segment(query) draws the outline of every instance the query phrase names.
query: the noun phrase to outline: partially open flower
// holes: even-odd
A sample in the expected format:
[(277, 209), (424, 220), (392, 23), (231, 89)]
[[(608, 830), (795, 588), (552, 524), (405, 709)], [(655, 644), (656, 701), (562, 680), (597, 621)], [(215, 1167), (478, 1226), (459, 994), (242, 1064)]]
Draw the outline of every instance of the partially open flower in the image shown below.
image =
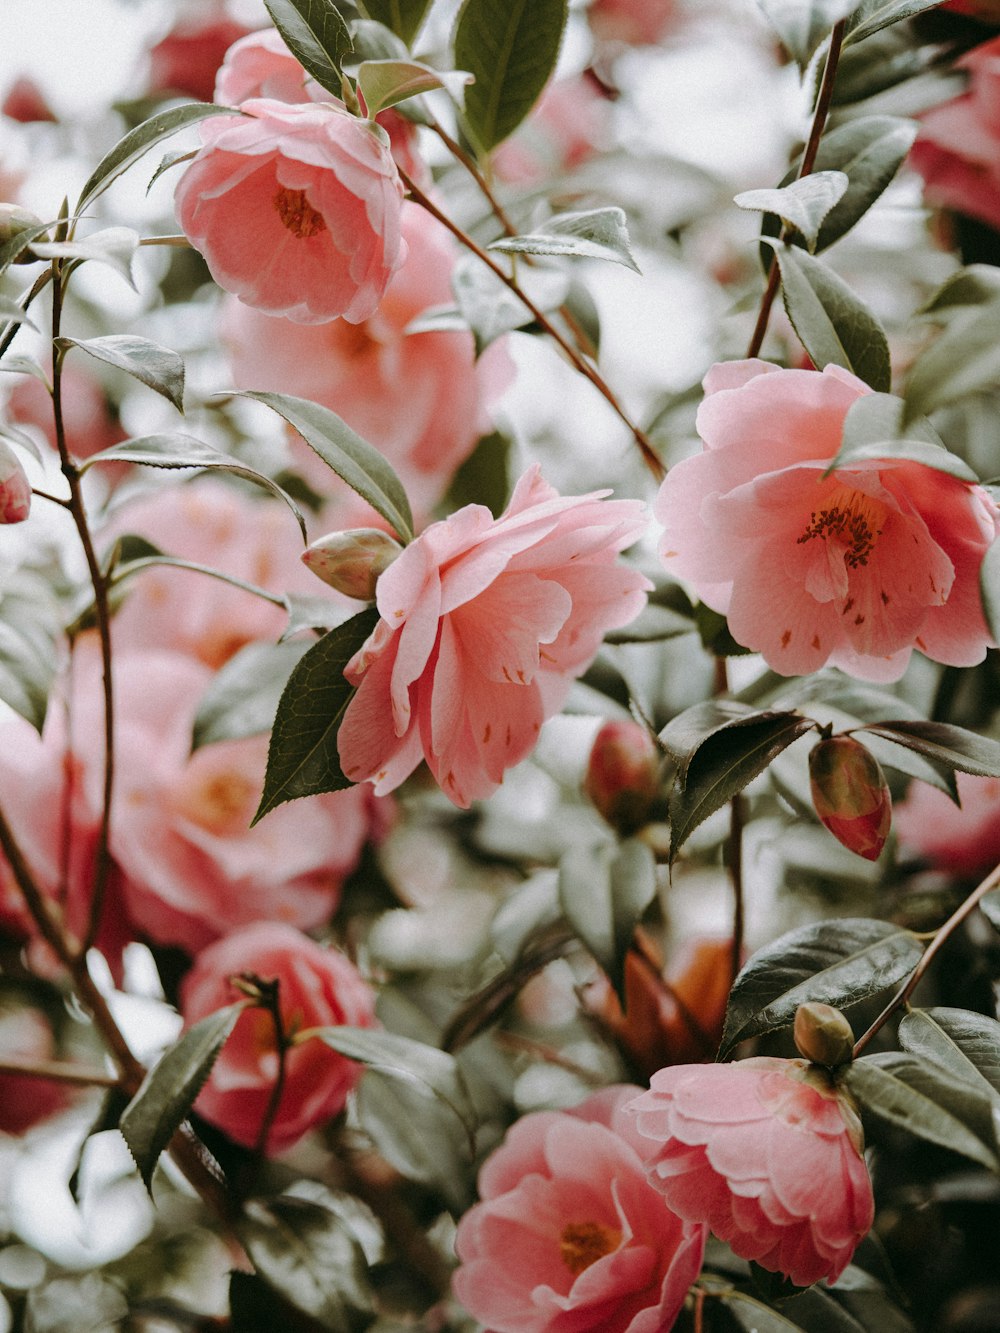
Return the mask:
[(610, 824), (625, 836), (634, 832), (646, 822), (653, 804), (660, 792), (659, 776), (661, 757), (648, 730), (633, 721), (611, 721), (601, 727), (594, 741), (584, 782), (584, 790), (599, 812)]
[(890, 830), (892, 811), (891, 796), (880, 766), (870, 751), (853, 737), (841, 735), (823, 739), (812, 750), (809, 757), (810, 785), (814, 808), (824, 826), (848, 849), (869, 860), (878, 859)]
[(390, 534), (375, 528), (363, 528), (342, 532), (329, 534), (311, 543), (302, 554), (301, 559), (311, 572), (345, 596), (364, 601), (373, 601), (378, 577), (404, 549)]
[(814, 1063), (833, 1068), (849, 1062), (852, 1058), (854, 1039), (851, 1025), (840, 1010), (828, 1004), (813, 1001), (798, 1005), (794, 1021), (794, 1038), (796, 1047), (802, 1056)]
[(31, 487), (24, 469), (12, 448), (4, 441), (0, 439), (0, 524), (12, 524), (24, 521), (28, 517), (31, 503)]

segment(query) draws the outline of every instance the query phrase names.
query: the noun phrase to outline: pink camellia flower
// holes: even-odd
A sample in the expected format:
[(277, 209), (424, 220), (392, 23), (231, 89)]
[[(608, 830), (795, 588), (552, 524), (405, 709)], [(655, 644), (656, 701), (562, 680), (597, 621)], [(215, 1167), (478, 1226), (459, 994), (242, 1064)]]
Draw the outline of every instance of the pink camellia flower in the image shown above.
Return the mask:
[[(311, 1028), (342, 1025), (373, 1027), (375, 994), (346, 956), (324, 947), (287, 925), (262, 921), (226, 936), (200, 953), (181, 986), (181, 1005), (186, 1027), (241, 997), (231, 979), (247, 972), (278, 984), (278, 1001), (286, 1041)], [(252, 1008), (240, 1016), (196, 1102), (197, 1111), (240, 1144), (257, 1147), (274, 1089), (279, 1063), (273, 1016), (262, 1008)], [(311, 1128), (338, 1115), (361, 1072), (359, 1066), (314, 1038), (293, 1044), (286, 1054), (283, 1090), (262, 1148), (271, 1155), (287, 1150)]]
[[(234, 381), (238, 386), (296, 394), (329, 407), (386, 456), (401, 476), (413, 504), (427, 508), (440, 498), (458, 465), (468, 456), (477, 440), (490, 429), (488, 407), (513, 377), (513, 367), (503, 342), (494, 343), (477, 361), (472, 333), (462, 329), (408, 332), (409, 325), (428, 309), (452, 302), (450, 278), (456, 260), (453, 244), (441, 225), (416, 204), (403, 204), (402, 227), (408, 250), (407, 259), (391, 280), (381, 304), (370, 319), (351, 327), (341, 320), (311, 327), (264, 315), (235, 301), (225, 304), (221, 332), (229, 348)], [(321, 494), (328, 491), (334, 476), (325, 465), (306, 460), (305, 475)]]
[[(72, 456), (83, 459), (126, 439), (101, 385), (90, 373), (69, 361), (62, 368), (61, 404), (66, 442)], [(52, 399), (45, 384), (33, 374), (18, 378), (10, 393), (7, 410), (14, 423), (35, 427), (54, 451), (56, 446)], [(128, 464), (106, 464), (102, 472), (105, 477), (114, 466), (118, 478), (128, 470)]]
[(201, 6), (201, 13), (179, 20), (149, 52), (149, 87), (152, 92), (185, 94), (202, 101), (210, 101), (218, 69), (228, 48), (249, 32), (247, 26), (229, 17), (223, 3), (210, 3)]
[(922, 114), (920, 133), (911, 150), (909, 161), (925, 180), (924, 194), (928, 203), (973, 217), (1000, 230), (1000, 35), (968, 52), (955, 64), (970, 71), (969, 91)]
[(594, 154), (609, 104), (597, 83), (583, 74), (550, 82), (529, 117), (511, 137), (499, 145), (492, 156), (492, 167), (499, 179), (525, 187), (535, 185), (580, 165)]
[(13, 524), (22, 522), (28, 518), (31, 504), (31, 486), (23, 467), (14, 450), (4, 440), (0, 440), (0, 524)]
[(405, 258), (406, 247), (400, 233), (400, 211), (403, 189), (382, 129), (349, 113), (342, 104), (287, 103), (261, 97), (242, 103), (242, 115), (215, 116), (201, 123), (203, 145), (177, 184), (176, 205), (180, 226), (205, 259), (217, 283), (253, 307), (303, 323), (321, 323), (339, 317), (357, 324), (373, 315), (393, 274)]
[[(19, 1136), (65, 1107), (70, 1099), (70, 1091), (65, 1084), (32, 1075), (0, 1071), (0, 1134)], [(0, 1062), (15, 1059), (30, 1061), (48, 1061), (58, 1057), (52, 1024), (40, 1010), (26, 1006), (10, 1007), (0, 1007)]]
[(646, 1140), (649, 1178), (674, 1212), (690, 1222), (705, 1223), (739, 1255), (802, 1286), (839, 1277), (874, 1221), (872, 1185), (862, 1156), (862, 1133), (857, 1113), (823, 1070), (800, 1059), (757, 1057), (730, 1064), (672, 1066), (653, 1074), (650, 1089), (631, 1103), (638, 1131)]
[(353, 782), (372, 781), (379, 795), (398, 786), (424, 758), (448, 798), (463, 808), (496, 790), (507, 768), (523, 759), (534, 746), (543, 720), (559, 710), (572, 682), (593, 660), (605, 632), (630, 622), (643, 607), (649, 580), (618, 562), (618, 553), (642, 535), (645, 509), (639, 501), (604, 501), (607, 491), (561, 498), (533, 466), (520, 477), (506, 511), (496, 520), (484, 506), (469, 505), (423, 531), (381, 575), (375, 595), (381, 619), (368, 641), (348, 664), (344, 675), (358, 688), (345, 713), (337, 742), (344, 772)]
[(886, 459), (854, 461), (823, 476), (839, 447), (847, 410), (868, 388), (859, 378), (833, 365), (823, 371), (785, 370), (757, 359), (715, 365), (708, 373), (697, 422), (705, 450), (673, 467), (658, 493), (654, 511), (666, 528), (659, 549), (668, 572), (689, 580), (707, 606), (726, 615), (736, 642), (762, 654), (772, 668), (786, 675), (811, 673), (828, 662), (864, 680), (891, 681), (901, 677), (914, 646), (938, 662), (964, 666), (980, 662), (993, 642), (984, 619), (978, 584), (983, 556), (1000, 530), (1000, 509), (982, 488), (915, 462)]
[(648, 729), (631, 720), (606, 722), (599, 730), (593, 742), (582, 789), (603, 817), (625, 837), (639, 829), (648, 819), (652, 806), (661, 792), (660, 770), (662, 757)]
[(956, 773), (961, 807), (956, 806), (944, 792), (920, 782), (912, 783), (905, 800), (896, 806), (896, 827), (901, 850), (920, 855), (937, 869), (966, 878), (979, 879), (1000, 863), (1000, 779), (979, 777)]
[(810, 789), (814, 808), (822, 823), (845, 847), (868, 860), (876, 860), (881, 852), (891, 827), (892, 811), (891, 795), (878, 761), (866, 747), (851, 736), (840, 735), (823, 738), (812, 749), (809, 757)]
[(707, 1227), (679, 1219), (645, 1180), (642, 1156), (645, 1146), (623, 1108), (638, 1089), (625, 1085), (599, 1091), (574, 1109), (532, 1113), (518, 1120), (479, 1173), (480, 1200), (459, 1222), (455, 1246), (462, 1264), (453, 1277), (453, 1291), (470, 1313), (496, 1333), (655, 1333), (672, 1328), (701, 1266)]
[(0, 107), (0, 114), (20, 123), (56, 122), (57, 118), (36, 81), (28, 75), (22, 74), (14, 79), (7, 89)]
[(592, 0), (587, 12), (588, 21), (595, 37), (602, 41), (614, 41), (632, 45), (649, 45), (659, 41), (677, 14), (677, 0)]

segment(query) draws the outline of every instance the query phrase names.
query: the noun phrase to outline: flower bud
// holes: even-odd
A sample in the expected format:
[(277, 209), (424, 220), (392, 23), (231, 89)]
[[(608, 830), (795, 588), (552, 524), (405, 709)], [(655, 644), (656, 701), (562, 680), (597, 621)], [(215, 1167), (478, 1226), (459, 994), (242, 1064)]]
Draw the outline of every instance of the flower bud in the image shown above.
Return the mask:
[(851, 1026), (840, 1010), (822, 1002), (805, 1002), (797, 1008), (794, 1021), (793, 1034), (796, 1047), (802, 1056), (814, 1063), (832, 1068), (849, 1062), (852, 1057), (854, 1038)]
[(24, 521), (29, 515), (31, 499), (31, 488), (26, 474), (18, 458), (10, 446), (0, 438), (0, 524), (12, 524)]
[(891, 822), (891, 796), (878, 762), (868, 749), (851, 737), (842, 735), (821, 740), (812, 750), (809, 759), (811, 793), (815, 810), (824, 826), (848, 849), (869, 860), (877, 859), (887, 838)]
[(659, 773), (661, 758), (654, 741), (646, 729), (633, 721), (607, 722), (598, 732), (591, 751), (583, 789), (603, 817), (623, 835), (628, 836), (643, 826), (660, 791)]
[[(23, 232), (41, 225), (41, 220), (38, 216), (16, 204), (7, 202), (0, 202), (0, 246), (5, 245)], [(15, 259), (15, 263), (27, 263), (36, 262), (29, 247)], [(43, 241), (49, 239), (44, 233), (36, 240)]]
[(302, 560), (310, 570), (325, 582), (346, 596), (365, 601), (374, 600), (377, 578), (400, 554), (402, 547), (391, 535), (378, 529), (363, 528), (349, 531), (329, 534), (312, 543), (302, 554)]

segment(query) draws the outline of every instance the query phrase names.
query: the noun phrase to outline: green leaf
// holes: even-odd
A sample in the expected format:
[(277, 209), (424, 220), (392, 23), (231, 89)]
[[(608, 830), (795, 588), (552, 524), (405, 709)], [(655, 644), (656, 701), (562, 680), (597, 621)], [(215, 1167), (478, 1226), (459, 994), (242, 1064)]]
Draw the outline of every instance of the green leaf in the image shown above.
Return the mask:
[(551, 219), (536, 232), (498, 240), (491, 243), (487, 249), (506, 253), (593, 258), (619, 263), (635, 272), (640, 272), (631, 251), (625, 212), (619, 207), (603, 207), (593, 210), (560, 214)]
[(1000, 890), (993, 890), (985, 895), (978, 904), (980, 910), (996, 931), (1000, 932)]
[(963, 1155), (993, 1171), (1000, 1171), (1000, 1160), (997, 1156), (991, 1101), (978, 1087), (966, 1083), (933, 1062), (900, 1052), (886, 1052), (857, 1059), (843, 1072), (844, 1083), (856, 1098), (863, 1112), (923, 1139)]
[(924, 953), (917, 936), (892, 924), (864, 918), (845, 918), (811, 924), (791, 931), (755, 953), (737, 977), (730, 996), (719, 1057), (723, 1060), (737, 1043), (745, 1039), (791, 1025), (798, 1005), (811, 1000), (845, 1008), (895, 985), (912, 971)]
[(888, 391), (892, 379), (888, 343), (883, 329), (867, 306), (844, 281), (823, 263), (793, 246), (775, 244), (774, 249), (781, 276), (784, 303), (790, 320), (812, 361), (820, 369), (831, 363), (849, 369), (877, 391)]
[(137, 1092), (123, 1113), (119, 1127), (147, 1188), (151, 1191), (153, 1173), (159, 1157), (188, 1115), (220, 1052), (246, 1006), (246, 1001), (239, 1001), (209, 1015), (194, 1025), (172, 1046), (148, 1072)]
[[(709, 724), (705, 738), (692, 744), (682, 741), (681, 724), (676, 718), (661, 734), (661, 740), (679, 762), (677, 785), (670, 799), (671, 844), (670, 859), (672, 863), (683, 844), (696, 827), (740, 792), (770, 765), (773, 760), (799, 737), (815, 727), (813, 720), (794, 713), (748, 711), (716, 726)], [(697, 714), (693, 721), (698, 721), (705, 714)]]
[(192, 750), (219, 741), (239, 739), (264, 733), (271, 727), (277, 707), (291, 671), (311, 645), (306, 640), (277, 644), (261, 643), (248, 644), (223, 665), (214, 677), (199, 704), (193, 725)]
[(55, 677), (58, 658), (55, 646), (60, 627), (54, 600), (48, 587), (35, 588), (29, 585), (24, 588), (9, 587), (0, 602), (0, 698), (40, 732), (45, 720), (48, 698)]
[[(493, 341), (504, 333), (532, 325), (535, 317), (525, 303), (476, 257), (471, 255), (460, 258), (452, 269), (451, 282), (459, 310), (475, 338), (477, 356)], [(562, 274), (535, 268), (527, 282), (528, 274), (521, 274), (521, 283), (531, 288), (530, 296), (544, 311), (559, 307), (570, 286)], [(420, 320), (420, 329), (432, 328), (426, 317)]]
[(852, 11), (843, 42), (845, 46), (855, 44), (888, 26), (936, 7), (940, 0), (865, 0)]
[(114, 269), (135, 292), (137, 290), (132, 269), (132, 261), (140, 241), (139, 233), (127, 227), (111, 227), (91, 234), (82, 240), (36, 243), (32, 251), (41, 259), (58, 259), (102, 262)]
[(172, 167), (191, 160), (196, 156), (197, 150), (179, 150), (166, 153), (162, 158), (147, 185), (146, 191), (148, 195), (156, 181)]
[(929, 413), (972, 394), (1000, 386), (1000, 300), (992, 300), (955, 315), (935, 341), (920, 354), (910, 369), (905, 385), (906, 420)]
[(923, 418), (911, 423), (906, 438), (900, 438), (904, 408), (903, 400), (889, 394), (875, 393), (860, 396), (849, 408), (844, 424), (841, 447), (823, 475), (827, 475), (837, 468), (850, 466), (852, 462), (879, 459), (912, 461), (972, 483), (977, 483), (979, 478), (963, 459), (946, 448), (931, 424)]
[(1000, 1021), (959, 1008), (936, 1007), (927, 1010), (913, 1009), (905, 1014), (899, 1025), (898, 1037), (902, 1050), (934, 1062), (957, 1079), (977, 1087), (1000, 1108)]
[(156, 114), (125, 135), (100, 162), (84, 186), (74, 212), (79, 215), (87, 211), (93, 203), (109, 186), (154, 145), (185, 127), (212, 116), (239, 114), (232, 109), (204, 103), (190, 103)]
[(480, 438), (471, 454), (459, 466), (452, 477), (444, 502), (448, 513), (471, 503), (484, 504), (496, 517), (502, 512), (510, 495), (509, 466), (512, 445), (510, 439), (500, 432), (496, 431)]
[(358, 66), (357, 77), (370, 117), (407, 99), (444, 86), (455, 93), (469, 81), (469, 77), (456, 72), (441, 73), (420, 62), (395, 59), (365, 60)]
[(292, 53), (312, 77), (325, 89), (340, 100), (343, 90), (341, 65), (352, 49), (350, 34), (347, 25), (333, 0), (263, 0), (269, 15)]
[(52, 224), (48, 223), (41, 223), (34, 227), (27, 228), (14, 234), (10, 239), (0, 246), (0, 275), (29, 249), (33, 241), (47, 232)]
[(814, 52), (829, 34), (835, 23), (851, 12), (852, 0), (758, 0), (759, 6), (769, 21), (788, 52), (800, 67), (805, 68)]
[(431, 4), (431, 0), (357, 0), (359, 9), (370, 19), (383, 24), (410, 46)]
[(869, 723), (862, 729), (884, 737), (931, 760), (946, 764), (959, 771), (985, 777), (1000, 777), (1000, 742), (955, 725), (937, 722), (896, 720)]
[(805, 1333), (801, 1326), (748, 1294), (733, 1289), (720, 1294), (718, 1298), (739, 1327), (749, 1333)]
[(970, 307), (982, 305), (1000, 299), (1000, 270), (988, 264), (972, 264), (953, 273), (932, 295), (918, 312), (945, 322), (954, 314)]
[(57, 340), (59, 347), (77, 347), (95, 359), (125, 371), (168, 400), (179, 411), (183, 413), (184, 363), (179, 354), (148, 339), (132, 334), (112, 334), (85, 340), (64, 337)]
[(480, 152), (487, 153), (503, 140), (526, 118), (555, 68), (568, 10), (567, 0), (464, 0), (457, 20), (454, 42), (455, 65), (473, 74), (475, 81), (465, 94), (465, 118), (470, 135)]
[(849, 180), (846, 174), (839, 170), (816, 171), (781, 188), (748, 190), (736, 195), (733, 201), (741, 208), (775, 214), (788, 226), (796, 230), (802, 235), (810, 252), (815, 251), (821, 226), (826, 217), (847, 192)]
[(360, 1242), (339, 1215), (314, 1201), (284, 1194), (276, 1198), (248, 1200), (239, 1224), (239, 1235), (259, 1275), (275, 1292), (330, 1333), (358, 1333), (369, 1326), (375, 1316), (366, 1258)]
[(995, 641), (1000, 642), (1000, 537), (992, 542), (985, 555), (980, 570), (980, 586), (984, 615), (990, 633)]
[[(0, 293), (0, 321), (7, 323), (19, 324), (24, 325), (36, 332), (37, 328), (19, 302)], [(7, 364), (2, 364), (0, 369), (8, 369)]]
[(253, 824), (280, 804), (301, 797), (339, 790), (352, 785), (342, 773), (337, 748), (337, 736), (342, 718), (355, 689), (343, 676), (344, 667), (371, 634), (380, 617), (378, 611), (371, 607), (359, 613), (315, 643), (293, 669), (279, 703), (273, 725), (262, 797)]
[(625, 957), (631, 944), (635, 928), (657, 893), (655, 860), (648, 846), (635, 839), (628, 839), (619, 846), (596, 849), (579, 846), (572, 849), (563, 857), (559, 869), (559, 898), (567, 921), (611, 980), (624, 1006), (624, 977)]
[(378, 450), (358, 435), (335, 413), (308, 400), (284, 394), (243, 390), (239, 395), (265, 404), (293, 426), (325, 463), (385, 519), (404, 543), (413, 539), (413, 519), (405, 491), (395, 472)]
[(226, 454), (194, 437), (177, 431), (129, 439), (90, 456), (79, 465), (82, 472), (101, 462), (122, 462), (167, 469), (205, 469), (225, 472), (250, 481), (268, 491), (286, 504), (293, 514), (305, 541), (307, 537), (305, 520), (297, 504), (287, 492), (271, 478), (251, 467), (238, 458)]

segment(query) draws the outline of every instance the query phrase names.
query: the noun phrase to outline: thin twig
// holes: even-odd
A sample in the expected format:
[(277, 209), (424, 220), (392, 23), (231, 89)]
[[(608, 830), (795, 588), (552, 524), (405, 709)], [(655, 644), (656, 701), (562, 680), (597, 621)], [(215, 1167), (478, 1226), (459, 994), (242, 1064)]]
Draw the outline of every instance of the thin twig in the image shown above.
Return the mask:
[(7, 1055), (0, 1059), (0, 1073), (44, 1079), (73, 1085), (112, 1088), (120, 1086), (121, 1080), (119, 1076), (97, 1068), (67, 1061), (30, 1059)]

